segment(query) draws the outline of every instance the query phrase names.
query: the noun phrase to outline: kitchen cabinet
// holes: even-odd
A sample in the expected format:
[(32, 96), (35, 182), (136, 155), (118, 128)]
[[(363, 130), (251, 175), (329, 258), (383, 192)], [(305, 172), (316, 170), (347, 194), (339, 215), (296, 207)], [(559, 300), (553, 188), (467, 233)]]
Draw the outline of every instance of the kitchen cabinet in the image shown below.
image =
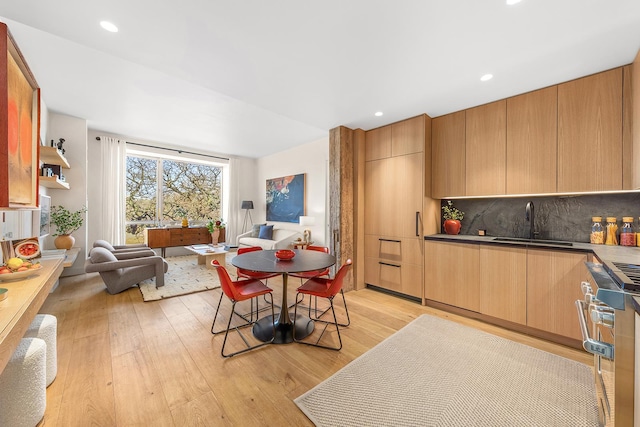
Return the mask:
[(490, 246), (480, 246), (479, 260), (479, 267), (480, 313), (497, 318), (525, 325), (527, 318), (527, 248), (521, 248)]
[(391, 127), (390, 125), (367, 131), (365, 134), (365, 161), (371, 161), (391, 157)]
[(479, 277), (480, 249), (478, 244), (425, 241), (425, 260), (424, 264), (425, 272), (425, 283), (424, 298), (476, 312), (480, 311), (480, 284)]
[(364, 224), (365, 240), (365, 283), (371, 285), (418, 298), (422, 298), (422, 242), (423, 230), (422, 217), (424, 197), (424, 167), (427, 156), (425, 148), (428, 117), (424, 115), (367, 132), (365, 138), (365, 177), (364, 194), (365, 220)]
[[(48, 164), (60, 166), (63, 169), (70, 169), (70, 165), (68, 161), (60, 151), (55, 147), (40, 146), (40, 164)], [(51, 177), (40, 176), (39, 183), (42, 186), (52, 189), (61, 189), (70, 190), (70, 185), (67, 181), (62, 181), (59, 176), (55, 175)]]
[(523, 194), (552, 193), (556, 192), (557, 167), (557, 85), (507, 99), (506, 144), (506, 194)]
[(435, 118), (432, 122), (432, 195), (437, 198), (469, 196), (489, 196), (505, 194), (524, 194), (588, 192), (631, 189), (638, 178), (634, 176), (632, 156), (639, 143), (632, 126), (633, 106), (640, 93), (631, 86), (634, 69), (627, 66), (618, 68), (506, 99)]
[(502, 100), (466, 110), (466, 123), (465, 188), (465, 196), (500, 195), (505, 194), (506, 188), (506, 101)]
[(466, 115), (465, 111), (461, 111), (432, 119), (432, 160), (431, 164), (432, 196), (439, 199), (465, 195), (465, 127)]
[(425, 244), (425, 299), (435, 301), (468, 310), (497, 319), (511, 322), (541, 331), (576, 340), (581, 340), (581, 332), (575, 318), (575, 300), (583, 298), (579, 284), (590, 277), (584, 262), (591, 260), (592, 255), (576, 251), (528, 248), (503, 245), (483, 245), (476, 243), (458, 243), (427, 240)]
[(391, 124), (391, 156), (401, 156), (407, 154), (420, 153), (424, 152), (425, 140), (425, 116), (418, 116), (416, 117)]
[(528, 249), (527, 260), (527, 326), (578, 340), (582, 340), (580, 329), (576, 317), (575, 301), (583, 298), (579, 283), (589, 280), (589, 273), (584, 264), (591, 256), (580, 252)]
[(622, 93), (623, 71), (621, 67), (558, 85), (558, 192), (601, 191), (623, 189), (622, 132)]

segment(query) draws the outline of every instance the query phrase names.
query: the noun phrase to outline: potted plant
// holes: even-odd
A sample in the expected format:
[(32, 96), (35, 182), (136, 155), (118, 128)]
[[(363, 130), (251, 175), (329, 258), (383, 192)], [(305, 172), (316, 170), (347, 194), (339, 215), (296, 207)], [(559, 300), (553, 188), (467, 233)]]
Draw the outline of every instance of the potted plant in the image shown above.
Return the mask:
[(75, 242), (75, 238), (70, 234), (82, 226), (84, 221), (83, 214), (88, 211), (85, 206), (75, 212), (71, 212), (63, 206), (60, 205), (51, 207), (50, 221), (56, 228), (56, 233), (52, 236), (58, 236), (54, 240), (54, 245), (59, 249), (71, 249)]
[(185, 228), (189, 226), (186, 210), (180, 206), (176, 207), (175, 212), (177, 216), (182, 217), (182, 227), (186, 227)]
[(460, 222), (464, 216), (464, 212), (460, 211), (460, 210), (453, 206), (452, 201), (447, 201), (447, 205), (442, 207), (444, 223), (444, 229), (447, 234), (459, 234), (461, 226)]
[(225, 223), (223, 222), (223, 218), (218, 220), (210, 220), (207, 224), (208, 231), (211, 233), (212, 238), (212, 242), (213, 244), (217, 244), (218, 243), (221, 232), (221, 230), (225, 228)]

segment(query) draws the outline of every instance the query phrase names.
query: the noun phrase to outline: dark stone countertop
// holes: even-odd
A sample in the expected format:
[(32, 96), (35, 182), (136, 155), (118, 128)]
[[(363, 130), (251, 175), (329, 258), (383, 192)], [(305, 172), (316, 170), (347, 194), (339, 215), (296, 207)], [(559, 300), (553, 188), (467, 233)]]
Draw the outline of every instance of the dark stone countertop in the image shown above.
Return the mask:
[(501, 238), (504, 236), (486, 236), (464, 235), (435, 234), (424, 236), (424, 240), (445, 241), (464, 243), (475, 243), (497, 245), (507, 245), (511, 246), (542, 249), (590, 252), (594, 254), (601, 262), (608, 261), (622, 262), (627, 263), (640, 264), (640, 247), (610, 246), (612, 245), (597, 245), (579, 242), (571, 242), (572, 246), (567, 246), (560, 244), (532, 242), (518, 241), (497, 241), (496, 238)]

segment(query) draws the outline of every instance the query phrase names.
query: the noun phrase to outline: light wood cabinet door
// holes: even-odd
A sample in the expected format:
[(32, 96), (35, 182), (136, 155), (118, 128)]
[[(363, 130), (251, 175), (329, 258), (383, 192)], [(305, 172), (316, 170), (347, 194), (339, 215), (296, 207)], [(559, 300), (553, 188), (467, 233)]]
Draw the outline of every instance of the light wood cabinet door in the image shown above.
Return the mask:
[(393, 175), (391, 158), (370, 161), (365, 163), (365, 220), (364, 222), (365, 234), (381, 234), (392, 235), (396, 227), (399, 228), (393, 215), (394, 211), (390, 208), (392, 201), (389, 200), (396, 197), (394, 189), (391, 184)]
[(384, 126), (379, 128), (373, 129), (365, 133), (365, 161), (376, 160), (391, 157), (391, 126)]
[(623, 174), (622, 147), (622, 68), (611, 70), (558, 85), (558, 192), (621, 190)]
[(503, 195), (506, 190), (506, 100), (502, 100), (466, 110), (466, 154), (465, 163), (466, 167), (465, 182), (465, 196)]
[(425, 260), (424, 267), (425, 273), (424, 298), (431, 300), (477, 312), (480, 308), (479, 274), (479, 244), (462, 244), (445, 242), (425, 241)]
[(391, 156), (397, 156), (424, 152), (425, 140), (425, 116), (421, 115), (416, 117), (391, 124)]
[(507, 99), (507, 105), (506, 194), (521, 194), (552, 193), (556, 192), (557, 168), (557, 86), (546, 88)]
[(588, 280), (589, 274), (584, 263), (588, 259), (587, 254), (567, 251), (557, 251), (529, 249), (527, 257), (527, 326), (578, 340), (582, 339), (578, 322), (576, 316), (575, 301), (583, 298), (580, 283)]
[(527, 317), (527, 306), (526, 302), (527, 290), (527, 249), (523, 248), (480, 246), (479, 262), (480, 274), (480, 313), (501, 319), (525, 325)]
[(431, 192), (433, 197), (437, 199), (465, 195), (465, 110), (432, 119), (431, 123), (432, 127), (431, 140), (432, 151), (431, 156), (431, 181), (432, 185)]
[(394, 185), (393, 197), (388, 201), (382, 201), (385, 203), (384, 208), (395, 212), (392, 215), (399, 228), (398, 232), (392, 235), (403, 237), (421, 238), (423, 235), (422, 227), (423, 181), (423, 164), (424, 158), (422, 153), (415, 153), (413, 154), (394, 157), (390, 159), (393, 165), (392, 169)]

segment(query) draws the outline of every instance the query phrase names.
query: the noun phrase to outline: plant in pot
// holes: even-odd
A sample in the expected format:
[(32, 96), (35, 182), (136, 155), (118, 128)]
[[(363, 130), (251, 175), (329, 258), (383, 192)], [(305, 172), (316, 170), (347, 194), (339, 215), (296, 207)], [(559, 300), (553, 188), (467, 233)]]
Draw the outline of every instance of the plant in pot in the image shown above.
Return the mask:
[(447, 205), (442, 207), (443, 214), (444, 224), (443, 224), (446, 234), (459, 234), (461, 226), (460, 222), (464, 216), (464, 212), (460, 211), (460, 210), (453, 206), (452, 201), (447, 201)]
[(187, 214), (186, 210), (180, 206), (176, 207), (175, 212), (178, 217), (182, 217), (182, 227), (188, 227), (189, 225)]
[(225, 223), (223, 222), (223, 218), (218, 220), (210, 220), (207, 224), (208, 231), (211, 233), (212, 239), (212, 243), (216, 245), (219, 241), (221, 230), (225, 228)]
[(71, 234), (82, 226), (84, 221), (83, 214), (88, 211), (85, 206), (76, 211), (72, 212), (63, 206), (59, 205), (51, 207), (50, 221), (56, 228), (56, 233), (52, 236), (58, 236), (54, 240), (55, 247), (59, 249), (71, 249), (75, 243), (75, 239)]

